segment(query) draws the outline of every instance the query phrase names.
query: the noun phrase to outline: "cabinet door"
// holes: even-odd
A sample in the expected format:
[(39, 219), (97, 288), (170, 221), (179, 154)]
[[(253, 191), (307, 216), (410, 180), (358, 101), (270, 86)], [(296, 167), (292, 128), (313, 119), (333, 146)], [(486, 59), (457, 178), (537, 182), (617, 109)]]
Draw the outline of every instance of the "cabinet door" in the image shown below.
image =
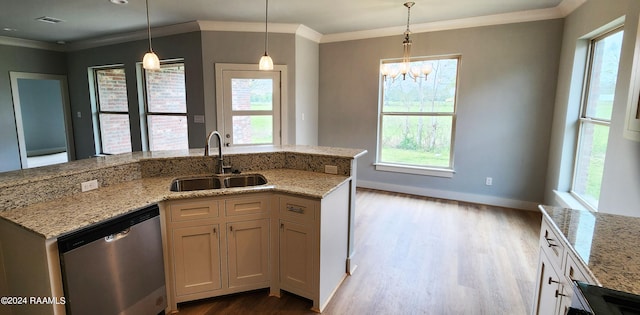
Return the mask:
[(553, 267), (544, 251), (541, 251), (539, 257), (538, 275), (540, 276), (537, 282), (537, 301), (535, 301), (533, 314), (544, 315), (550, 315), (557, 314), (559, 309), (558, 296), (562, 289), (560, 285), (560, 277)]
[(269, 219), (256, 220), (227, 223), (228, 264), (229, 282), (229, 288), (258, 283), (269, 281)]
[(292, 291), (299, 294), (303, 293), (312, 292), (313, 286), (313, 230), (310, 224), (295, 223), (290, 221), (281, 220), (279, 241), (280, 245), (280, 282), (283, 289)]
[(220, 233), (218, 225), (199, 226), (173, 229), (173, 241), (176, 295), (178, 296), (212, 290), (221, 289), (220, 252), (220, 248), (219, 237)]

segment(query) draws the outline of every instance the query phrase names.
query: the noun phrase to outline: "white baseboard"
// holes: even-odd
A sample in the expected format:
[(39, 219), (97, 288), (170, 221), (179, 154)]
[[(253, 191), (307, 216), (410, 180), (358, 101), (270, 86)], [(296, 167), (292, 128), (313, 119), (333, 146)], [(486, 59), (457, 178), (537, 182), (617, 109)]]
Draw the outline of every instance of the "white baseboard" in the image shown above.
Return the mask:
[(393, 184), (369, 181), (358, 179), (356, 183), (358, 187), (382, 190), (416, 195), (437, 198), (445, 199), (503, 207), (531, 211), (538, 211), (538, 203), (527, 201), (517, 200), (486, 195), (473, 194), (427, 188)]

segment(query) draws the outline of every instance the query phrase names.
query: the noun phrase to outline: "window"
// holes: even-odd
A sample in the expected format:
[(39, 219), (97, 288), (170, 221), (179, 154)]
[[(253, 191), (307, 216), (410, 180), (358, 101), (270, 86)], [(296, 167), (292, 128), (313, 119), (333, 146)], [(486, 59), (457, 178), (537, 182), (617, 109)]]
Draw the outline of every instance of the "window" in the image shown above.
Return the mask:
[(116, 67), (112, 68), (93, 68), (95, 98), (94, 105), (94, 128), (97, 132), (96, 139), (96, 153), (107, 154), (116, 154), (132, 151), (128, 107), (125, 72), (124, 67)]
[(572, 194), (578, 198), (583, 204), (593, 210), (597, 210), (601, 186), (602, 178), (614, 98), (623, 34), (622, 27), (616, 29), (591, 40), (585, 79), (582, 103), (579, 121), (579, 135), (576, 153), (572, 190)]
[(177, 62), (175, 63), (166, 63), (161, 65), (161, 69), (157, 71), (145, 71), (146, 101), (147, 147), (150, 151), (188, 149), (188, 132), (186, 98), (184, 63)]
[(282, 111), (286, 102), (285, 91), (280, 89), (286, 85), (286, 67), (277, 65), (273, 71), (264, 71), (258, 70), (256, 65), (222, 64), (217, 63), (215, 67), (216, 71), (216, 96), (218, 105), (217, 112), (217, 129), (223, 136), (224, 145), (229, 146), (258, 145), (270, 144), (279, 145), (287, 140), (283, 136), (287, 132), (281, 132), (282, 128), (286, 130), (286, 111)]
[[(459, 56), (451, 57), (425, 58), (413, 58), (409, 68), (418, 69), (430, 64), (433, 69), (426, 79), (420, 78), (414, 80), (407, 75), (406, 79), (400, 77), (381, 79), (381, 85), (377, 159), (376, 170), (403, 172), (448, 177), (453, 176), (453, 143), (455, 128), (456, 98)], [(402, 64), (401, 59), (391, 61), (383, 61), (384, 66), (397, 74)]]

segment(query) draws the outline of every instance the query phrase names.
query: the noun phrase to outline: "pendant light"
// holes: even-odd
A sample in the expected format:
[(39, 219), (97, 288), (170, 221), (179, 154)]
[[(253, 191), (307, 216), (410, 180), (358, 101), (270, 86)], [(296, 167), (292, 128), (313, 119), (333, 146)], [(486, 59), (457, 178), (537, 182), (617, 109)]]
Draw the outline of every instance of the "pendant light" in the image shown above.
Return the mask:
[(265, 8), (265, 51), (259, 62), (259, 70), (273, 70), (273, 66), (274, 67), (272, 58), (268, 55), (267, 51), (268, 45), (268, 0), (265, 0), (266, 3)]
[(151, 33), (149, 13), (149, 9), (148, 0), (146, 0), (146, 10), (147, 22), (148, 34), (149, 48), (149, 52), (146, 53), (143, 58), (143, 68), (147, 70), (160, 70), (160, 62), (158, 56), (153, 52), (152, 48), (151, 37)]

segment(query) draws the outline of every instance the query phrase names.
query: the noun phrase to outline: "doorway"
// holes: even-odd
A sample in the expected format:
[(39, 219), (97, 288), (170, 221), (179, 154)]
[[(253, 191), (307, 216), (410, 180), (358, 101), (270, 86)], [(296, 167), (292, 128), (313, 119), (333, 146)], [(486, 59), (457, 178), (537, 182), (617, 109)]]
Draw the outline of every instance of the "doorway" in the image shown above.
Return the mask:
[(11, 86), (18, 139), (21, 167), (24, 169), (67, 162), (74, 159), (71, 122), (67, 80), (66, 76), (45, 74), (17, 72), (10, 72)]
[(277, 66), (271, 71), (258, 71), (256, 65), (222, 64), (216, 64), (217, 129), (224, 138), (224, 146), (263, 145), (278, 145), (286, 143), (286, 113), (285, 98), (281, 87), (286, 85), (286, 66)]

